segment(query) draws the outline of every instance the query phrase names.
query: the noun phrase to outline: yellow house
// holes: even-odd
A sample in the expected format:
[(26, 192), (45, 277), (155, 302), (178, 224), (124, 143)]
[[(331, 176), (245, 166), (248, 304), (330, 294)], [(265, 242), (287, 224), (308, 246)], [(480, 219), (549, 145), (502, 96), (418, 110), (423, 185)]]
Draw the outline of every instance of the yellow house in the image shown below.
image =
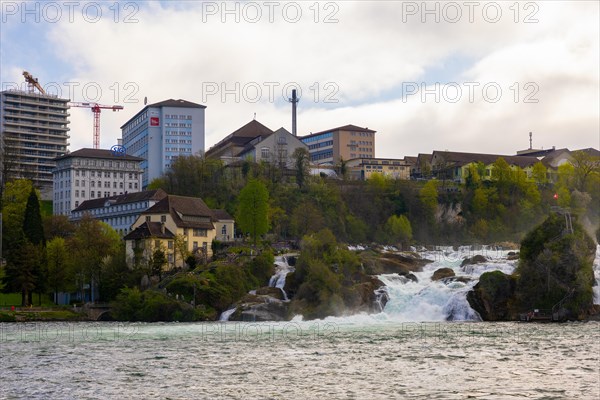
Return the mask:
[(215, 239), (223, 240), (222, 232), (226, 232), (224, 238), (233, 238), (234, 223), (233, 218), (223, 210), (212, 210), (199, 198), (169, 195), (140, 215), (131, 227), (131, 232), (124, 237), (126, 248), (127, 259), (130, 265), (139, 262), (147, 262), (157, 248), (162, 248), (167, 257), (168, 265), (165, 269), (183, 266), (186, 258), (190, 255), (212, 256), (211, 242)]

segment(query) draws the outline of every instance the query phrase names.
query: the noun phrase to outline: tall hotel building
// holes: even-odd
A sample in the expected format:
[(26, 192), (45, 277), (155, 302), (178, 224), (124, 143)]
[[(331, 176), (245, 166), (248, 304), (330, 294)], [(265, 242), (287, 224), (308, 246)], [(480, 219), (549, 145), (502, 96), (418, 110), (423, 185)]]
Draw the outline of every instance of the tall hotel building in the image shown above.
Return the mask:
[(142, 158), (141, 167), (143, 171), (142, 185), (145, 189), (152, 180), (161, 176), (170, 166), (172, 161), (180, 155), (189, 156), (205, 149), (205, 106), (184, 100), (169, 99), (158, 103), (147, 105), (121, 127), (123, 145), (126, 149), (126, 154)]
[(308, 146), (312, 164), (319, 165), (336, 165), (341, 159), (348, 160), (358, 158), (375, 158), (375, 131), (353, 125), (346, 125), (346, 126), (335, 128), (329, 130), (311, 134), (300, 138), (300, 140)]
[(0, 157), (3, 165), (0, 169), (0, 174), (5, 173), (1, 178), (0, 184), (4, 184), (9, 179), (23, 178), (32, 180), (35, 187), (39, 189), (43, 199), (48, 200), (52, 199), (53, 178), (52, 172), (55, 166), (55, 158), (67, 151), (69, 135), (68, 134), (69, 100), (46, 94), (31, 93), (17, 90), (8, 90), (0, 92)]

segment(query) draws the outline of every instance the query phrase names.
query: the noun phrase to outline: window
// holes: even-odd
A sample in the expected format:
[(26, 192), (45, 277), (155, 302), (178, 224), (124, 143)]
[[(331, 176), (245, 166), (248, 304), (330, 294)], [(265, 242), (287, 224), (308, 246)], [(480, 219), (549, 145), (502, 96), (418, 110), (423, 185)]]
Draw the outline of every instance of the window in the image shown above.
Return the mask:
[(173, 249), (174, 245), (173, 241), (168, 241), (168, 249)]
[(151, 222), (151, 216), (147, 215), (149, 216), (145, 216), (145, 221), (147, 222)]
[(198, 247), (198, 243), (199, 242), (195, 241), (193, 243), (193, 248), (195, 251)]
[(161, 215), (161, 222), (164, 223), (166, 222), (166, 215)]
[(269, 148), (265, 147), (261, 148), (261, 158), (264, 159), (269, 159), (270, 155)]
[(119, 188), (122, 189), (123, 189), (123, 185), (124, 187), (123, 182), (120, 182), (119, 184)]
[(161, 242), (160, 240), (155, 240), (155, 248), (158, 248), (156, 249), (160, 248)]
[(90, 198), (94, 198), (95, 196), (95, 191), (91, 191), (90, 194)]
[(226, 235), (227, 233), (227, 229), (226, 225), (223, 225), (221, 232), (222, 235)]
[(193, 231), (193, 236), (200, 237), (206, 237), (207, 235), (207, 231), (206, 229), (202, 229), (194, 228)]
[(132, 189), (132, 184), (130, 181), (129, 183), (128, 186), (129, 184), (129, 189)]
[(91, 188), (95, 187), (95, 181), (91, 181), (90, 183), (90, 187), (93, 187)]
[(81, 197), (84, 198), (85, 198), (85, 192), (83, 189), (81, 192)]
[(75, 180), (75, 186), (78, 187), (79, 185), (79, 180)]
[(79, 190), (75, 190), (75, 197), (79, 197)]

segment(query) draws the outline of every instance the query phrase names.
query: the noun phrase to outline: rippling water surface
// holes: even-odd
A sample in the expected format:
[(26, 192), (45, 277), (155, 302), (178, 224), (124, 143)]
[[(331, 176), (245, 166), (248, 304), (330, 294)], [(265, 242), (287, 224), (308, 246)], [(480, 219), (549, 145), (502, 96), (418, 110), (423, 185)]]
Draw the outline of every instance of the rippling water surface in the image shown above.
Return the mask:
[(416, 398), (429, 399), (600, 399), (600, 323), (531, 324), (521, 323), (403, 323), (387, 321), (364, 323), (325, 320), (316, 322), (262, 323), (131, 324), (109, 323), (56, 323), (0, 324), (0, 398), (17, 399), (149, 399), (154, 398), (177, 399), (406, 399)]

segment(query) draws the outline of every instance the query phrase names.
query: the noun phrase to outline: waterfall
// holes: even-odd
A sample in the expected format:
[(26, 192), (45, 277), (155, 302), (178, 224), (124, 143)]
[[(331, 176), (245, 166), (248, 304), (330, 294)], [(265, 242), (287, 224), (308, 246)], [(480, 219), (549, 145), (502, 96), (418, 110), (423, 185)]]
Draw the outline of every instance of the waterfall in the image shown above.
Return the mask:
[(595, 280), (596, 285), (593, 288), (594, 297), (593, 304), (600, 304), (600, 243), (596, 248), (596, 253), (593, 265)]
[(269, 286), (279, 288), (282, 292), (284, 301), (289, 300), (287, 294), (284, 289), (287, 274), (294, 271), (296, 269), (288, 264), (288, 255), (284, 255), (282, 256), (277, 256), (274, 263), (275, 265), (275, 274), (271, 277), (269, 282)]
[[(377, 277), (386, 285), (385, 289), (388, 299), (382, 312), (374, 317), (378, 319), (406, 321), (476, 321), (480, 320), (478, 313), (473, 310), (466, 299), (466, 295), (477, 282), (481, 274), (488, 271), (499, 270), (508, 274), (512, 273), (516, 265), (516, 261), (507, 260), (507, 251), (485, 246), (475, 248), (470, 246), (464, 246), (455, 250), (451, 247), (438, 246), (432, 251), (424, 251), (420, 253), (422, 257), (434, 261), (425, 266), (422, 271), (413, 273), (419, 281), (414, 281), (397, 274), (385, 274)], [(452, 268), (457, 276), (432, 282), (431, 276), (438, 268)], [(461, 267), (461, 263), (464, 259), (478, 254), (486, 257), (487, 261), (477, 264)]]
[(224, 321), (222, 322), (228, 321), (230, 317), (230, 316), (238, 309), (234, 307), (234, 308), (227, 310), (221, 313), (220, 318), (219, 316), (219, 321)]

